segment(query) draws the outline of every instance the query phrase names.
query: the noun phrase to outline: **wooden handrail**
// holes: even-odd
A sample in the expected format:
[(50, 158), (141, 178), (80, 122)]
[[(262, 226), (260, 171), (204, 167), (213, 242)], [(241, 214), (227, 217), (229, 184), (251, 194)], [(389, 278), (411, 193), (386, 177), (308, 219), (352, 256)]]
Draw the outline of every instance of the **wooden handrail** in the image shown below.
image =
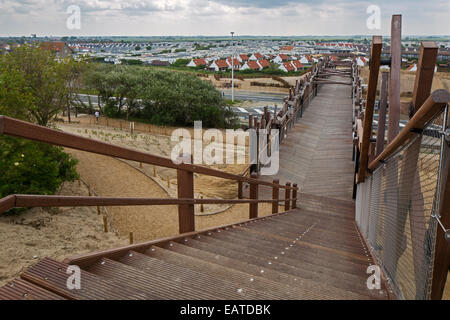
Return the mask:
[(369, 164), (368, 169), (372, 171), (383, 161), (393, 154), (404, 145), (404, 143), (414, 136), (416, 130), (422, 130), (427, 123), (439, 112), (441, 111), (450, 100), (450, 96), (449, 92), (443, 89), (440, 89), (433, 92), (418, 111), (391, 143), (386, 148), (378, 157)]
[(19, 195), (11, 195), (4, 198), (0, 199), (0, 214), (5, 212), (14, 208), (39, 207), (79, 207), (102, 206), (139, 206), (170, 205), (181, 205), (216, 204), (236, 204), (281, 203), (285, 200), (277, 199), (209, 199), (165, 198), (129, 198), (107, 197), (68, 196), (34, 195)]
[(146, 153), (128, 148), (122, 147), (107, 143), (52, 129), (23, 121), (0, 115), (0, 134), (4, 134), (8, 135), (70, 148), (113, 157), (154, 165), (162, 167), (186, 171), (231, 180), (258, 184), (273, 187), (273, 184), (269, 182), (229, 173), (193, 164), (174, 164), (171, 159)]

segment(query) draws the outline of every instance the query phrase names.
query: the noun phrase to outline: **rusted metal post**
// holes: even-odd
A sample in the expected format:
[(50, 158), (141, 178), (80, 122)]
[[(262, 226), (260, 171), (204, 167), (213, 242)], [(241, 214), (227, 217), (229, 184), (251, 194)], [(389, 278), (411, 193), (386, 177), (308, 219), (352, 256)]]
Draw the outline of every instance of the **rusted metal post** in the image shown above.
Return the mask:
[[(258, 189), (259, 185), (258, 184), (254, 182), (250, 182), (250, 192), (249, 190), (251, 200), (258, 200)], [(249, 219), (253, 219), (258, 217), (258, 203), (250, 203), (249, 208)], [(257, 179), (258, 177), (257, 173), (252, 173), (250, 178)]]
[(297, 190), (298, 186), (297, 184), (293, 184), (294, 190), (293, 188), (292, 197), (292, 209), (298, 208), (297, 207), (297, 196), (298, 192)]
[(376, 156), (378, 156), (384, 149), (385, 138), (386, 118), (387, 97), (388, 93), (388, 81), (389, 73), (385, 71), (386, 72), (382, 72), (381, 88), (380, 93), (380, 101), (378, 113), (378, 128), (377, 135)]
[[(194, 204), (183, 204), (178, 206), (179, 222), (179, 230), (180, 234), (191, 232), (195, 231), (195, 211)], [(193, 172), (186, 171), (178, 169), (177, 171), (178, 193), (178, 198), (194, 199), (194, 177)]]
[(285, 211), (286, 211), (290, 210), (290, 199), (291, 189), (290, 191), (291, 183), (289, 182), (286, 183), (285, 194)]
[(273, 184), (276, 184), (276, 186), (273, 186), (272, 193), (272, 199), (277, 201), (272, 203), (272, 214), (278, 213), (279, 205), (279, 201), (278, 203), (279, 197), (279, 181), (280, 180), (277, 179), (273, 180)]
[(401, 62), (401, 39), (402, 17), (401, 15), (393, 15), (391, 22), (391, 47), (390, 45), (391, 55), (390, 75), (389, 84), (389, 108), (388, 139), (388, 143), (394, 140), (399, 131), (400, 109), (400, 84)]
[(368, 87), (364, 117), (363, 132), (361, 150), (360, 159), (360, 163), (357, 182), (359, 183), (364, 182), (367, 173), (368, 161), (368, 157), (372, 132), (372, 127), (374, 106), (377, 92), (377, 87), (380, 64), (382, 45), (382, 36), (374, 36), (372, 39), (372, 46), (371, 53), (370, 70)]

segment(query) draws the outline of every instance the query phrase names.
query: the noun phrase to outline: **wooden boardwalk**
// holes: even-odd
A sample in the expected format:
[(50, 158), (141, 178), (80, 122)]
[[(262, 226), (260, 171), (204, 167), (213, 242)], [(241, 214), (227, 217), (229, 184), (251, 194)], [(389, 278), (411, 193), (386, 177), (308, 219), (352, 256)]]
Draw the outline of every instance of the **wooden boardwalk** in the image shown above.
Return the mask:
[[(282, 184), (288, 182), (297, 183), (300, 188), (301, 192), (331, 198), (346, 200), (352, 200), (352, 194), (354, 167), (352, 160), (352, 112), (351, 87), (335, 84), (323, 85), (304, 113), (302, 118), (298, 120), (287, 137), (280, 146), (280, 170), (276, 176), (262, 176), (261, 179), (269, 181), (279, 179)], [(264, 196), (271, 197), (271, 190), (264, 188), (260, 189)]]
[[(86, 255), (61, 262), (46, 258), (22, 274), (21, 280), (16, 280), (0, 289), (0, 299), (110, 299), (386, 299), (391, 296), (383, 280), (380, 290), (368, 290), (367, 285), (367, 268), (375, 263), (357, 229), (354, 219), (355, 206), (351, 198), (353, 180), (352, 145), (352, 111), (349, 87), (330, 84), (322, 87), (281, 147), (281, 167), (277, 177), (260, 177), (267, 180), (278, 178), (283, 183), (287, 182), (298, 183), (301, 190), (297, 200), (298, 207), (290, 211), (227, 226), (185, 234), (174, 237)], [(67, 290), (67, 265), (77, 265), (82, 267), (82, 290)], [(271, 189), (260, 189), (261, 198), (271, 198)]]

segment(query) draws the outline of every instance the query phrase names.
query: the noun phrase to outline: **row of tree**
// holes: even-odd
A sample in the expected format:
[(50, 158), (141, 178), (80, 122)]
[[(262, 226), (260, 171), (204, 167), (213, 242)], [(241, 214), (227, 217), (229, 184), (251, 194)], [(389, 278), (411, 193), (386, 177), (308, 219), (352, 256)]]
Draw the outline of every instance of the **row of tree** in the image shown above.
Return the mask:
[(201, 80), (194, 75), (188, 73), (159, 70), (144, 67), (128, 66), (117, 66), (98, 64), (86, 76), (85, 81), (87, 88), (97, 91), (104, 113), (111, 117), (119, 117), (141, 119), (146, 122), (161, 125), (184, 126), (192, 126), (195, 120), (202, 120), (204, 126), (221, 128), (237, 126), (237, 120), (233, 112), (225, 103), (221, 95), (210, 82)]

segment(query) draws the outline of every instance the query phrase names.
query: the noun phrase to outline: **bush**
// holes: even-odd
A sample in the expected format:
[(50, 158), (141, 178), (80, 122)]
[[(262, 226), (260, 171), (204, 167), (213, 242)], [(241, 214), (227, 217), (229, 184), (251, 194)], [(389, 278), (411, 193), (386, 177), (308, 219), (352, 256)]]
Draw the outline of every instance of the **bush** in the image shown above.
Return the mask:
[(75, 168), (77, 161), (67, 154), (63, 152), (61, 148), (17, 138), (7, 137), (0, 137), (0, 198), (12, 194), (31, 194), (50, 195), (55, 193), (61, 185), (63, 181), (73, 181), (78, 178)]

